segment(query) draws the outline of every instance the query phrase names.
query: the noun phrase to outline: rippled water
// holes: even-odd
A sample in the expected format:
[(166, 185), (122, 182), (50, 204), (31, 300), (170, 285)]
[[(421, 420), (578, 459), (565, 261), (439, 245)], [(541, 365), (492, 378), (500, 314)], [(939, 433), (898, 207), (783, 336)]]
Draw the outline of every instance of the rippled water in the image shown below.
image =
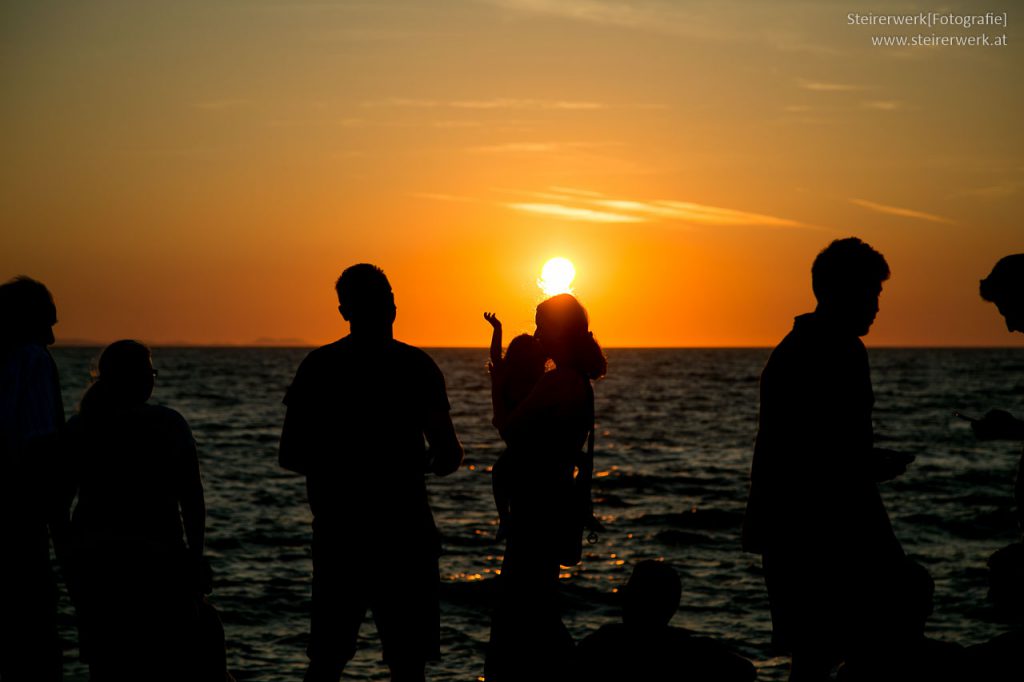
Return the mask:
[[(680, 570), (685, 594), (674, 624), (726, 639), (759, 666), (759, 680), (785, 680), (784, 660), (769, 652), (770, 619), (758, 558), (739, 551), (739, 538), (757, 410), (757, 379), (769, 350), (614, 350), (609, 351), (609, 377), (596, 385), (598, 425), (596, 498), (608, 531), (564, 577), (565, 622), (577, 639), (618, 616), (611, 589), (627, 578), (635, 561), (663, 557)], [(228, 663), (239, 680), (301, 679), (310, 588), (309, 521), (302, 480), (277, 468), (276, 451), (283, 411), (280, 399), (305, 349), (183, 349), (156, 349), (153, 360), (160, 373), (154, 401), (176, 408), (189, 420), (199, 445), (208, 505), (208, 553), (217, 576), (213, 601), (222, 614), (229, 646)], [(966, 423), (951, 416), (952, 408), (979, 415), (993, 406), (1024, 412), (1024, 354), (1022, 350), (871, 350), (879, 443), (918, 455), (905, 477), (882, 489), (896, 531), (908, 552), (929, 568), (936, 581), (936, 609), (929, 626), (932, 636), (971, 644), (1001, 632), (985, 602), (986, 556), (1016, 538), (1011, 490), (1020, 444), (976, 442)], [(443, 349), (430, 352), (446, 375), (454, 422), (466, 449), (466, 467), (449, 477), (428, 480), (435, 516), (444, 537), (442, 612), (443, 661), (428, 668), (432, 680), (470, 680), (482, 674), (483, 649), (489, 626), (487, 607), (503, 548), (493, 541), (495, 522), (488, 469), (503, 447), (490, 421), (485, 349)], [(96, 349), (56, 348), (69, 413), (81, 396)], [(387, 679), (371, 620), (366, 620), (360, 652), (347, 671), (351, 679)], [(74, 660), (72, 613), (65, 599), (62, 609), (69, 680), (85, 680), (84, 671)]]

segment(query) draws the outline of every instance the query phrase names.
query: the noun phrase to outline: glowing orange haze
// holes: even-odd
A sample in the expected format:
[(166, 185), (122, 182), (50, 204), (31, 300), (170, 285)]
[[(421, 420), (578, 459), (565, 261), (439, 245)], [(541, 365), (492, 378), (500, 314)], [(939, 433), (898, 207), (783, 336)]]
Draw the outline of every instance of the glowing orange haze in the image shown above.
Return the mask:
[(832, 4), (775, 3), (736, 14), (709, 4), (701, 15), (669, 3), (639, 3), (631, 10), (573, 13), (564, 2), (233, 3), (212, 1), (179, 3), (69, 4), (57, 12), (32, 2), (5, 11), (0, 81), (6, 95), (0, 118), (6, 160), (0, 171), (0, 277), (29, 273), (50, 285), (59, 305), (58, 338), (104, 342), (131, 336), (157, 344), (323, 343), (345, 333), (331, 286), (342, 268), (364, 260), (384, 267), (397, 294), (397, 337), (424, 346), (485, 346), (490, 334), (481, 312), (496, 310), (510, 334), (531, 329), (541, 265), (552, 256), (567, 256), (577, 267), (574, 289), (591, 314), (594, 333), (606, 346), (747, 346), (776, 344), (797, 314), (813, 309), (808, 270), (816, 253), (833, 239), (857, 234), (885, 254), (893, 270), (869, 343), (877, 345), (1022, 345), (977, 293), (977, 282), (1000, 256), (1021, 250), (1024, 89), (1018, 88), (1021, 48), (965, 49), (872, 49), (866, 32), (845, 26)]

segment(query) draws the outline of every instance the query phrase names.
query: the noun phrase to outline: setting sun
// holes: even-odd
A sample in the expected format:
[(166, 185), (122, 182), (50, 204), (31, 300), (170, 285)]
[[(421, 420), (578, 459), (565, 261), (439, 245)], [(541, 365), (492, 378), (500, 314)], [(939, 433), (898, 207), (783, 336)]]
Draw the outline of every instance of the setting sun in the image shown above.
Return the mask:
[(568, 259), (561, 257), (556, 257), (547, 261), (543, 266), (541, 276), (538, 280), (538, 285), (546, 295), (552, 296), (564, 293), (572, 293), (571, 285), (576, 275), (575, 267)]

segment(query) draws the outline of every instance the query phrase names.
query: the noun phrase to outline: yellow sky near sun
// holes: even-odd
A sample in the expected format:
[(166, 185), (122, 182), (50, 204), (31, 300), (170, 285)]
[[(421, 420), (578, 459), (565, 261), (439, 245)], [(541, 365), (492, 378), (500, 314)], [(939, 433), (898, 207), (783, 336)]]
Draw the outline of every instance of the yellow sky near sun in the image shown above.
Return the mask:
[[(420, 345), (485, 345), (489, 336), (481, 311), (497, 310), (510, 333), (530, 329), (542, 264), (558, 255), (576, 265), (575, 291), (590, 311), (595, 333), (605, 345), (772, 345), (788, 330), (792, 317), (813, 307), (808, 271), (815, 254), (833, 239), (857, 234), (887, 255), (893, 271), (870, 343), (892, 345), (1020, 345), (977, 294), (977, 281), (1004, 254), (1024, 251), (1024, 164), (1022, 60), (1013, 2), (996, 2), (984, 10), (1008, 12), (1009, 28), (927, 29), (925, 33), (1007, 33), (1008, 47), (877, 48), (869, 41), (884, 29), (847, 25), (848, 2), (517, 0), (306, 2), (220, 0), (142, 3), (102, 1), (87, 3), (9, 2), (0, 9), (1, 136), (6, 164), (0, 171), (0, 277), (26, 273), (49, 283), (60, 305), (59, 337), (103, 341), (132, 336), (156, 343), (325, 342), (344, 333), (331, 286), (343, 266), (365, 260), (381, 265), (392, 280), (399, 308), (396, 335)], [(965, 2), (905, 2), (906, 11), (968, 11)], [(864, 2), (852, 9), (885, 13), (892, 3)]]

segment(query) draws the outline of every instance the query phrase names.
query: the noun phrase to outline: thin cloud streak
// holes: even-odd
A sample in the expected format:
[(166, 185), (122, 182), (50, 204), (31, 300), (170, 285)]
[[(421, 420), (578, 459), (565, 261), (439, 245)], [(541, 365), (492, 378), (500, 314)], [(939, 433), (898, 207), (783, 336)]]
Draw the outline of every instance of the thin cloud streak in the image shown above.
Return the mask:
[(567, 206), (559, 204), (525, 203), (506, 203), (505, 206), (514, 210), (535, 214), (550, 216), (572, 220), (602, 223), (633, 223), (646, 222), (645, 218), (633, 216), (604, 212), (583, 208)]
[(953, 220), (937, 215), (911, 209), (886, 205), (861, 199), (849, 199), (850, 202), (854, 204), (870, 210), (885, 214), (945, 224), (956, 224)]
[(562, 110), (573, 111), (602, 110), (608, 108), (604, 103), (589, 101), (550, 100), (499, 98), (476, 100), (458, 100), (446, 101), (410, 98), (389, 98), (381, 100), (365, 101), (362, 106), (370, 108), (386, 107), (428, 109), (440, 108), (470, 110)]

